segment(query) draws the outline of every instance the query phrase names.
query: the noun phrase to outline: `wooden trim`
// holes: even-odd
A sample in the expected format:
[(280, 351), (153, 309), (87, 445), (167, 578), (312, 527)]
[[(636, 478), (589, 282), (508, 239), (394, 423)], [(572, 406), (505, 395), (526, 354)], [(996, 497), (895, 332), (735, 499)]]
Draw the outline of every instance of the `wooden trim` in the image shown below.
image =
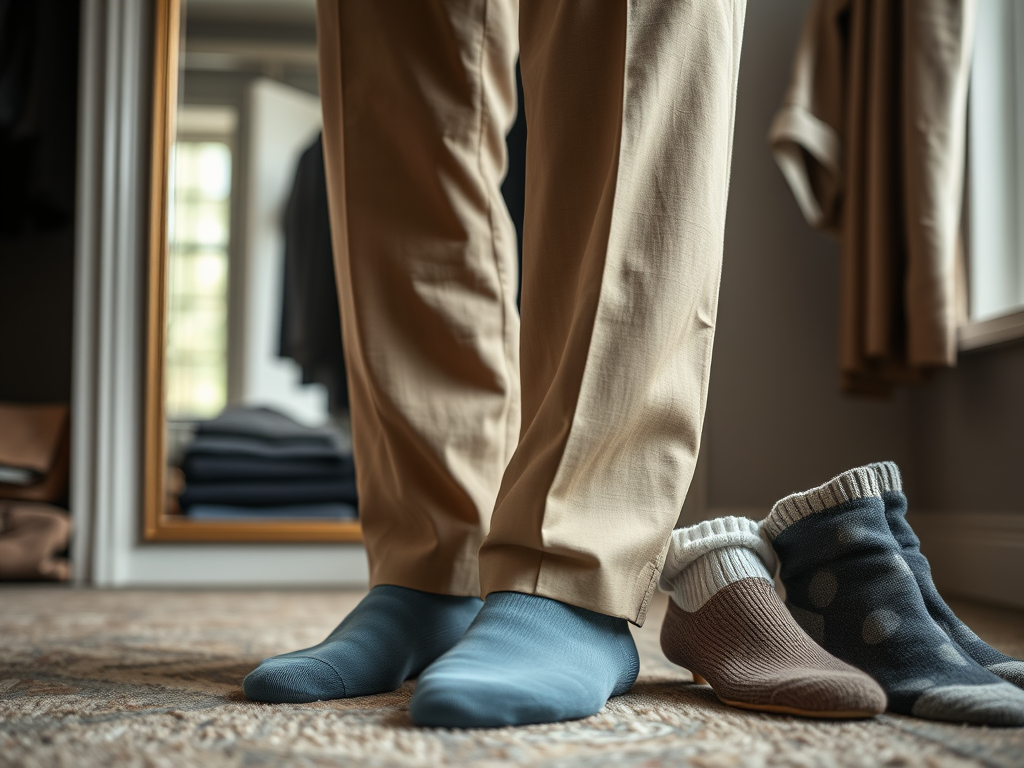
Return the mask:
[(168, 197), (171, 150), (174, 136), (178, 89), (177, 81), (180, 29), (180, 0), (157, 0), (155, 4), (151, 167), (149, 212), (144, 415), (143, 508), (142, 540), (149, 542), (242, 542), (318, 543), (362, 541), (361, 525), (355, 521), (241, 521), (223, 522), (201, 521), (166, 514), (166, 412), (165, 405), (166, 289), (168, 258), (167, 230), (169, 203)]
[(258, 522), (243, 521), (229, 522), (197, 521), (181, 516), (164, 516), (156, 519), (154, 529), (147, 534), (147, 540), (165, 542), (223, 542), (235, 543), (252, 542), (275, 543), (322, 543), (359, 542), (363, 540), (360, 524), (356, 521), (293, 521), (281, 520)]
[(172, 144), (177, 97), (177, 78), (180, 8), (178, 0), (157, 0), (155, 7), (154, 30), (153, 95), (149, 233), (149, 253), (147, 283), (147, 322), (145, 388), (145, 425), (143, 483), (144, 515), (143, 538), (150, 541), (157, 538), (165, 508), (165, 405), (164, 366), (166, 302), (168, 195), (170, 152)]

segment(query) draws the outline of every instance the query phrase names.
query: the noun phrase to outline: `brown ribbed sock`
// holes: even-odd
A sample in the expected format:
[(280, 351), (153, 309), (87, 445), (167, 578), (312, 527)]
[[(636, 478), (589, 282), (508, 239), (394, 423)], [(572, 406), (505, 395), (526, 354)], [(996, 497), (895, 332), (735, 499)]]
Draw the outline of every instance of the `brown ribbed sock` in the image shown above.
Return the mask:
[(722, 518), (674, 532), (661, 586), (673, 594), (661, 632), (661, 646), (668, 659), (707, 681), (725, 704), (748, 709), (821, 718), (867, 718), (886, 710), (886, 697), (880, 686), (866, 674), (832, 656), (814, 642), (793, 619), (777, 595), (765, 562), (774, 562), (772, 552), (758, 536), (756, 523), (742, 518)]
[(688, 613), (671, 602), (662, 628), (661, 645), (667, 658), (706, 680), (724, 703), (743, 708), (813, 717), (834, 718), (870, 717), (885, 710), (886, 698), (879, 686), (868, 676), (830, 655), (814, 643), (792, 619), (777, 596), (771, 583), (759, 578), (749, 578), (732, 584), (719, 591), (696, 613)]

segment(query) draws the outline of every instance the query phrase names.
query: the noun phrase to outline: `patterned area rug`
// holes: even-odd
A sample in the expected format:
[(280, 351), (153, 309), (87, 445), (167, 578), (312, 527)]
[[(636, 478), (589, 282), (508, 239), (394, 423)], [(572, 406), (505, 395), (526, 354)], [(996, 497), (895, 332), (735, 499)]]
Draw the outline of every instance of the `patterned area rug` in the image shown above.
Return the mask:
[[(669, 663), (660, 653), (657, 640), (663, 604), (652, 609), (647, 626), (635, 633), (642, 656), (641, 676), (632, 693), (612, 700), (600, 714), (584, 720), (554, 725), (475, 731), (425, 730), (413, 726), (406, 711), (413, 683), (391, 694), (307, 705), (261, 705), (245, 701), (239, 680), (265, 656), (318, 642), (359, 599), (359, 593), (317, 592), (81, 591), (59, 588), (0, 588), (0, 766), (246, 766), (481, 766), (531, 765), (549, 768), (697, 766), (708, 768), (780, 766), (1024, 766), (1024, 729), (995, 729), (948, 725), (888, 715), (869, 721), (840, 723), (749, 713), (721, 705), (708, 687), (694, 685), (688, 673)], [(1024, 654), (1024, 614), (958, 603), (954, 609), (985, 638), (1009, 653)]]

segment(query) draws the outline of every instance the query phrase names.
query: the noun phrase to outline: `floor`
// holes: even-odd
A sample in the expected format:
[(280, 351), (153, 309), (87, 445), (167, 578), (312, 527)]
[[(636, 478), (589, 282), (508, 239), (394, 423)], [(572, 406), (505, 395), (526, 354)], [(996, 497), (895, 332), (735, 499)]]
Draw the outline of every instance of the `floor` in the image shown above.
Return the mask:
[[(318, 642), (359, 599), (360, 593), (327, 591), (94, 591), (47, 587), (0, 587), (0, 766), (246, 766), (485, 766), (532, 765), (561, 768), (607, 765), (648, 767), (759, 768), (766, 766), (985, 766), (989, 768), (1024, 766), (1024, 729), (993, 729), (941, 724), (886, 714), (871, 721), (836, 723), (745, 712), (721, 705), (707, 686), (694, 686), (688, 673), (665, 660), (656, 643), (663, 607), (657, 605), (645, 627), (635, 632), (643, 663), (640, 678), (632, 693), (613, 699), (599, 715), (577, 722), (521, 728), (468, 731), (428, 730), (413, 727), (406, 713), (412, 682), (392, 694), (307, 705), (260, 705), (245, 701), (239, 680), (265, 656)], [(981, 636), (1008, 653), (1024, 656), (1024, 613), (957, 602), (953, 607)]]

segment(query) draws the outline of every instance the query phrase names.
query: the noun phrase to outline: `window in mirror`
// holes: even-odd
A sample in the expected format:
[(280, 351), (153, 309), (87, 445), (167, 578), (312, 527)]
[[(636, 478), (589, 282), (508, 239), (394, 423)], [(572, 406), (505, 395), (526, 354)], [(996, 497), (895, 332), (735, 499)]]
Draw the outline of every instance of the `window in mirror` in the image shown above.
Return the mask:
[[(327, 307), (311, 326), (294, 324), (296, 314), (317, 307), (305, 282), (286, 294), (286, 275), (296, 275), (294, 258), (317, 259), (316, 287), (335, 287), (328, 229), (320, 204), (292, 204), (302, 166), (306, 189), (318, 178), (326, 197), (318, 138), (321, 116), (317, 91), (315, 1), (304, 0), (157, 0), (155, 61), (153, 246), (151, 252), (148, 380), (145, 539), (164, 541), (360, 541), (338, 310)], [(286, 326), (308, 340), (314, 335), (338, 336), (336, 349), (322, 347), (341, 376), (322, 382), (320, 359), (300, 361), (285, 343)], [(296, 241), (286, 235), (315, 229), (321, 235)]]
[(172, 188), (169, 215), (169, 236), (168, 313), (166, 374), (168, 418), (175, 420), (212, 417), (227, 403), (227, 345), (230, 212), (232, 154), (230, 145), (224, 141), (192, 140), (182, 137), (174, 144), (172, 156)]

